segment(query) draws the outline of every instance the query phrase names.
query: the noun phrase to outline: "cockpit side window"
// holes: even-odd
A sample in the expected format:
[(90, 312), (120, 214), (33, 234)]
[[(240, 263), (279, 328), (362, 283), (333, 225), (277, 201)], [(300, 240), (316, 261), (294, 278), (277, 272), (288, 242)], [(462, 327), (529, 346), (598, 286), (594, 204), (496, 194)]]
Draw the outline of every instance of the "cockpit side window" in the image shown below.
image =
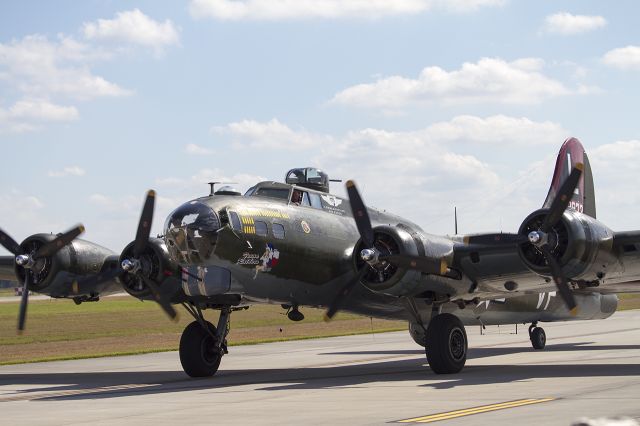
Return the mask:
[(309, 195), (306, 191), (302, 191), (298, 189), (294, 189), (292, 193), (291, 199), (291, 203), (295, 205), (310, 206), (311, 204), (309, 197)]
[(249, 197), (247, 196), (252, 196), (256, 189), (256, 187), (254, 186), (250, 188), (245, 192), (244, 196)]
[(303, 192), (303, 197), (301, 205), (306, 206), (311, 206), (310, 199), (309, 200), (309, 195), (307, 192)]
[(322, 210), (322, 204), (321, 199), (319, 194), (315, 193), (309, 193), (310, 202), (312, 207), (318, 209)]

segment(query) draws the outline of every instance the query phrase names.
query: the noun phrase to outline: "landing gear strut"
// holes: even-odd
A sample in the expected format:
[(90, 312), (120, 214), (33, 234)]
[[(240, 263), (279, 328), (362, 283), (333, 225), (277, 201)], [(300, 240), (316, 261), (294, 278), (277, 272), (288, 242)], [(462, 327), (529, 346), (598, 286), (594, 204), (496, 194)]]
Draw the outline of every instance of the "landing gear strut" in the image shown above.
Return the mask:
[(429, 365), (436, 374), (447, 374), (458, 373), (464, 367), (466, 360), (468, 345), (467, 335), (464, 327), (461, 321), (454, 315), (446, 313), (436, 315), (432, 318), (427, 329), (426, 338), (426, 354)]
[(533, 322), (529, 328), (529, 335), (533, 348), (537, 350), (541, 350), (545, 348), (546, 342), (546, 335), (544, 329), (541, 327), (537, 327), (537, 321)]
[(185, 372), (191, 377), (209, 377), (214, 375), (217, 371), (221, 361), (222, 356), (227, 353), (226, 336), (229, 329), (229, 321), (231, 309), (227, 307), (222, 307), (217, 327), (204, 319), (202, 312), (198, 307), (192, 308), (185, 304), (185, 308), (193, 315), (196, 320), (188, 325), (185, 329), (181, 337), (179, 349), (180, 361)]

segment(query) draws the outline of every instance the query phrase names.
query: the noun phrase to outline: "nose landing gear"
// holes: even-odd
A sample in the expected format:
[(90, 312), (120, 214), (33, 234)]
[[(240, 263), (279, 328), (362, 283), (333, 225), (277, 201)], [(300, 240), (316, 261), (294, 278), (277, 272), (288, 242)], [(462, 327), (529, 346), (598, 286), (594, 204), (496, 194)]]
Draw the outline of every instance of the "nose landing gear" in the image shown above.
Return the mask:
[(543, 328), (537, 326), (537, 321), (533, 322), (529, 328), (529, 335), (533, 348), (537, 350), (541, 350), (545, 348), (546, 342), (546, 336), (545, 332)]

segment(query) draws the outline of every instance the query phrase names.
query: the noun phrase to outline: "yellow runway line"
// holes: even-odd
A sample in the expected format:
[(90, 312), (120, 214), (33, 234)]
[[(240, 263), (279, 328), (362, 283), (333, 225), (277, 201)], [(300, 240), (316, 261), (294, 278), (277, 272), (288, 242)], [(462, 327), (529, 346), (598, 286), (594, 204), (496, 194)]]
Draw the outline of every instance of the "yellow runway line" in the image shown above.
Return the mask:
[(398, 423), (427, 423), (445, 420), (493, 411), (517, 407), (551, 401), (556, 398), (541, 398), (539, 399), (526, 399), (511, 401), (500, 403), (463, 409), (435, 414), (426, 416), (407, 419), (398, 421)]

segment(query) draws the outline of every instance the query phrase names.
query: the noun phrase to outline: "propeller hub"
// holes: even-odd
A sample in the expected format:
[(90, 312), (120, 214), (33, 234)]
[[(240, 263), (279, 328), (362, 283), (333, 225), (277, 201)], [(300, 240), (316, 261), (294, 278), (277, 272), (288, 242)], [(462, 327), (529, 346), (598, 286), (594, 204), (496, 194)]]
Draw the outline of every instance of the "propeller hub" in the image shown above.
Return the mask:
[(533, 231), (528, 234), (528, 239), (531, 244), (538, 247), (548, 243), (548, 238), (547, 234), (541, 231)]
[(31, 268), (33, 267), (35, 263), (31, 256), (24, 254), (20, 255), (19, 255), (15, 257), (16, 264), (25, 268)]
[(374, 249), (370, 249), (366, 248), (366, 249), (361, 250), (360, 255), (362, 259), (366, 262), (371, 264), (373, 263), (377, 263), (378, 261), (379, 253), (378, 251)]
[(131, 260), (129, 259), (125, 259), (121, 262), (121, 266), (124, 271), (132, 273), (136, 273), (141, 267), (140, 261), (136, 259)]

